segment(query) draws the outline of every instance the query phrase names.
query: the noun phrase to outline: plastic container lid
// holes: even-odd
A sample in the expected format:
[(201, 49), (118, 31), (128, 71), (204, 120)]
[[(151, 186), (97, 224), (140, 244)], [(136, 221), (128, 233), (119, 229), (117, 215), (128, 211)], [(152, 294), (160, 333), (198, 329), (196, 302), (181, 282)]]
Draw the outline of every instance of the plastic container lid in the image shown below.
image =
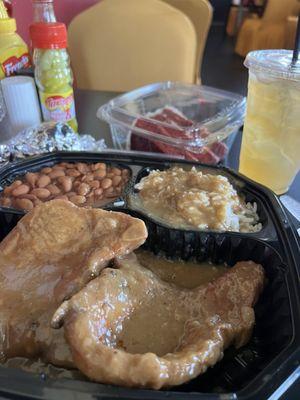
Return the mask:
[(30, 26), (30, 34), (34, 48), (43, 49), (63, 49), (67, 47), (67, 32), (65, 24), (56, 22), (50, 23), (38, 22), (40, 23), (35, 23)]
[[(240, 95), (206, 86), (167, 81), (148, 85), (120, 96), (100, 107), (97, 113), (97, 117), (113, 125), (128, 129), (128, 139), (134, 128), (134, 134), (152, 140), (154, 139), (179, 148), (198, 148), (224, 139), (242, 126), (245, 114), (246, 98)], [(165, 107), (173, 107), (192, 122), (188, 126), (182, 127), (176, 126), (176, 135), (172, 136), (155, 133), (153, 127), (157, 126), (160, 132), (165, 128), (174, 128), (174, 125), (154, 119), (152, 114)], [(137, 120), (141, 121), (144, 128), (136, 126)], [(200, 133), (206, 132), (205, 137)], [(147, 129), (148, 124), (151, 129)]]
[(246, 57), (244, 64), (247, 68), (265, 72), (269, 75), (277, 78), (298, 81), (300, 80), (300, 61), (293, 65), (292, 64), (292, 60), (293, 52), (290, 50), (260, 50), (250, 52)]

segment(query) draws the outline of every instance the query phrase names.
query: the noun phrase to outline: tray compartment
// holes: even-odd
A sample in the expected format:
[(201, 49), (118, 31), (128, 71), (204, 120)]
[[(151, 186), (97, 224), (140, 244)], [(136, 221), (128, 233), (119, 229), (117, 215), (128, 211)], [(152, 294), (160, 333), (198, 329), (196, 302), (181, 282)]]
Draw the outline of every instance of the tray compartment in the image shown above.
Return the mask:
[[(239, 349), (230, 348), (226, 350), (223, 360), (210, 369), (206, 373), (190, 382), (179, 387), (175, 387), (170, 391), (187, 393), (191, 392), (210, 393), (235, 393), (240, 399), (239, 391), (250, 385), (253, 391), (260, 383), (258, 375), (262, 373), (266, 377), (268, 372), (275, 380), (277, 365), (275, 359), (291, 345), (294, 334), (293, 319), (297, 316), (292, 313), (292, 307), (290, 301), (290, 293), (287, 282), (288, 266), (283, 263), (282, 259), (275, 249), (262, 241), (244, 236), (237, 237), (231, 234), (221, 235), (194, 235), (193, 240), (190, 240), (190, 233), (181, 233), (181, 237), (177, 236), (176, 244), (171, 246), (166, 245), (172, 237), (172, 231), (165, 240), (157, 242), (151, 234), (144, 247), (155, 252), (163, 253), (170, 258), (195, 259), (199, 261), (210, 261), (216, 264), (221, 264), (225, 263), (232, 267), (238, 261), (250, 260), (262, 264), (266, 272), (267, 284), (255, 308), (256, 322), (252, 338), (247, 345)], [(263, 378), (260, 385), (264, 386)]]
[[(45, 167), (51, 167), (55, 164), (66, 161), (77, 163), (75, 162), (84, 162), (89, 164), (103, 161), (110, 166), (129, 170), (130, 177), (120, 196), (112, 201), (104, 205), (102, 208), (108, 208), (114, 206), (115, 204), (124, 205), (124, 199), (131, 183), (133, 173), (132, 169), (128, 165), (113, 159), (103, 159), (100, 155), (94, 154), (93, 157), (89, 157), (84, 153), (75, 153), (71, 159), (69, 157), (65, 157), (66, 153), (58, 154), (54, 153), (46, 156), (41, 156), (29, 158), (25, 160), (8, 165), (0, 170), (0, 194), (4, 187), (12, 183), (16, 179), (21, 178), (28, 172), (36, 172)], [(25, 216), (25, 211), (13, 208), (0, 207), (0, 241), (4, 238), (17, 223), (24, 214)]]
[[(246, 203), (256, 203), (257, 207), (257, 212), (259, 217), (259, 221), (262, 225), (262, 229), (258, 232), (242, 233), (244, 234), (270, 241), (274, 239), (274, 225), (269, 217), (267, 209), (263, 201), (256, 195), (252, 192), (248, 190), (247, 184), (243, 181), (233, 176), (225, 169), (219, 167), (203, 166), (205, 167), (195, 165), (198, 169), (205, 173), (214, 174), (220, 174), (226, 176), (238, 193), (240, 195), (245, 199)], [(137, 207), (130, 202), (130, 198), (133, 198), (138, 195), (138, 190), (134, 188), (135, 184), (139, 183), (143, 178), (149, 175), (151, 171), (159, 169), (160, 170), (166, 170), (171, 166), (167, 166), (162, 166), (158, 168), (149, 167), (143, 168), (139, 171), (132, 183), (132, 192), (127, 199), (127, 208), (137, 210), (145, 219), (153, 221), (157, 225), (170, 229), (167, 223), (161, 221), (157, 221), (154, 216), (150, 217), (147, 215), (146, 211)], [(176, 161), (174, 164), (185, 168), (186, 165)], [(182, 228), (185, 231), (189, 231), (189, 229)], [(189, 169), (192, 166), (188, 165)]]
[[(181, 249), (182, 258), (188, 259), (201, 254), (200, 259), (211, 261), (218, 264), (226, 263), (232, 267), (237, 261), (251, 260), (262, 264), (266, 272), (267, 284), (255, 308), (256, 322), (251, 340), (247, 345), (239, 349), (232, 347), (225, 350), (224, 358), (204, 374), (183, 385), (158, 392), (145, 390), (119, 388), (99, 384), (67, 379), (59, 380), (49, 379), (44, 375), (43, 387), (60, 390), (65, 389), (70, 390), (81, 382), (84, 393), (97, 393), (97, 398), (150, 399), (218, 399), (259, 399), (268, 398), (289, 375), (293, 357), (297, 357), (297, 340), (299, 340), (299, 323), (296, 331), (295, 324), (299, 309), (293, 306), (293, 302), (299, 301), (299, 295), (289, 288), (288, 278), (291, 273), (288, 265), (284, 264), (281, 257), (276, 250), (266, 243), (253, 238), (243, 237), (237, 238), (231, 235), (220, 236), (211, 234), (204, 240), (198, 240), (193, 243), (199, 247), (187, 257), (185, 238), (182, 234), (181, 241), (177, 242), (177, 247)], [(150, 235), (144, 247), (148, 249), (153, 246), (154, 239)], [(5, 368), (0, 366), (0, 385), (5, 374)], [(176, 255), (172, 254), (173, 258), (178, 258), (179, 250)], [(35, 376), (36, 381), (40, 383), (40, 378)], [(33, 375), (28, 372), (28, 376), (32, 379)], [(42, 395), (38, 398), (48, 398)], [(10, 391), (15, 389), (10, 387)]]

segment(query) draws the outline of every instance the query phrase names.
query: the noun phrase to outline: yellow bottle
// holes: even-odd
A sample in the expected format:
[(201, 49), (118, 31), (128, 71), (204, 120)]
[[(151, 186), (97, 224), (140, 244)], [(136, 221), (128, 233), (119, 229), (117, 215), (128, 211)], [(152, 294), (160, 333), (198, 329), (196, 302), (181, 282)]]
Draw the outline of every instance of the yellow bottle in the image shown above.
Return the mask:
[(10, 76), (15, 74), (19, 70), (31, 66), (29, 53), (28, 48), (26, 44), (23, 40), (16, 32), (16, 22), (14, 18), (9, 18), (6, 10), (4, 5), (2, 1), (0, 1), (0, 67), (0, 80), (6, 76)]

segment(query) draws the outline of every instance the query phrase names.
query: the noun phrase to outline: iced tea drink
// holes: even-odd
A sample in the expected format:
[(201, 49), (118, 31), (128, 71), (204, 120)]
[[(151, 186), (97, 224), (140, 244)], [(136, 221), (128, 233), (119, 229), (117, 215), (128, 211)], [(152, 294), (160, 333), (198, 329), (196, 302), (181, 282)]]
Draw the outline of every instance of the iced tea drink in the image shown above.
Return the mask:
[(250, 178), (268, 187), (278, 194), (285, 193), (288, 189), (300, 168), (300, 66), (291, 69), (292, 51), (284, 50), (262, 50), (249, 53), (246, 58), (245, 64), (249, 69), (248, 94), (247, 101), (247, 112), (244, 127), (240, 159), (240, 172)]

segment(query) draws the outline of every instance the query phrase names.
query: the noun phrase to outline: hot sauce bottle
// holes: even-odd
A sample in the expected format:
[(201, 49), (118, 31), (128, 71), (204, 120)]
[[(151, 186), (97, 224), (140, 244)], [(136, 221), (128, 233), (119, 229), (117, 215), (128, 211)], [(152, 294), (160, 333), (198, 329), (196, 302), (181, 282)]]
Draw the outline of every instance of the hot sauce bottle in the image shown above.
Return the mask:
[(33, 61), (35, 68), (35, 78), (39, 91), (41, 105), (44, 121), (66, 122), (72, 127), (75, 132), (78, 128), (75, 111), (75, 106), (73, 88), (73, 75), (70, 65), (70, 61), (67, 49), (67, 33), (65, 24), (56, 22), (50, 23), (39, 22), (30, 26), (30, 33), (34, 51), (33, 54)]

